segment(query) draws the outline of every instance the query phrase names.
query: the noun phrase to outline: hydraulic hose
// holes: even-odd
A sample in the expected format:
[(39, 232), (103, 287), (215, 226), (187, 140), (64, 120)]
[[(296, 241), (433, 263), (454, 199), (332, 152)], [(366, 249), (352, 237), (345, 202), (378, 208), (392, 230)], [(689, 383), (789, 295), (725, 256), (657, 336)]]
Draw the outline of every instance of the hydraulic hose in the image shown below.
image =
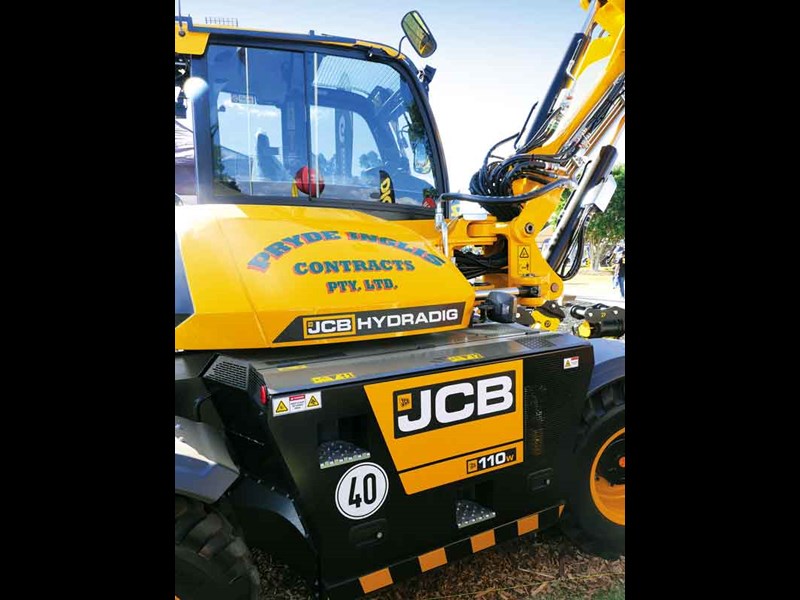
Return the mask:
[(455, 200), (478, 202), (485, 204), (493, 204), (497, 205), (524, 202), (537, 198), (555, 189), (566, 187), (574, 188), (577, 184), (573, 179), (567, 178), (560, 178), (528, 193), (514, 196), (491, 196), (455, 193), (445, 193), (440, 196), (440, 200), (447, 202)]
[(545, 258), (552, 269), (558, 270), (565, 259), (577, 228), (582, 222), (584, 214), (582, 208), (584, 200), (589, 192), (597, 187), (609, 175), (617, 156), (617, 150), (612, 146), (604, 146), (600, 151), (598, 158), (590, 165), (591, 171), (584, 174), (578, 188), (570, 197), (552, 236), (550, 245), (546, 252)]

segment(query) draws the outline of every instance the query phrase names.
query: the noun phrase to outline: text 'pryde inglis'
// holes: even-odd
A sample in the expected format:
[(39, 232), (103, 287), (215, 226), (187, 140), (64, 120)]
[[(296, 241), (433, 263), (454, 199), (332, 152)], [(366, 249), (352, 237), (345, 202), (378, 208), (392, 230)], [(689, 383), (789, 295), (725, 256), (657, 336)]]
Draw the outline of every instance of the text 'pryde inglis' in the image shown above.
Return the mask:
[(315, 243), (342, 239), (374, 243), (404, 251), (420, 258), (436, 266), (444, 265), (445, 260), (422, 249), (413, 247), (403, 241), (398, 241), (391, 238), (358, 232), (321, 231), (319, 232), (314, 231), (285, 237), (266, 246), (248, 262), (248, 268), (264, 273), (268, 268), (271, 260), (279, 259), (297, 248)]

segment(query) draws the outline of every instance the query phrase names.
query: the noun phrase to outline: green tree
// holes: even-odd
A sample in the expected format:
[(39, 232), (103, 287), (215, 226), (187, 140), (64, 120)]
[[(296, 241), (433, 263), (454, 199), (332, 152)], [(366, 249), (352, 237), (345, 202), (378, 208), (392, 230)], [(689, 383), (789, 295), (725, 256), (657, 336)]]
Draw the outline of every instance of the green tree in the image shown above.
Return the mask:
[(572, 189), (564, 189), (559, 200), (558, 204), (556, 208), (552, 214), (546, 225), (547, 226), (555, 227), (562, 212), (566, 205), (568, 199), (572, 192)]
[(362, 154), (359, 158), (359, 164), (362, 170), (366, 170), (372, 168), (378, 167), (382, 164), (379, 155), (374, 151), (369, 151), (368, 153)]
[(595, 214), (592, 218), (586, 231), (586, 238), (590, 245), (592, 271), (599, 271), (600, 262), (605, 255), (612, 250), (615, 245), (625, 238), (625, 168), (624, 163), (613, 168), (612, 173), (615, 179), (617, 188), (608, 206), (604, 212)]

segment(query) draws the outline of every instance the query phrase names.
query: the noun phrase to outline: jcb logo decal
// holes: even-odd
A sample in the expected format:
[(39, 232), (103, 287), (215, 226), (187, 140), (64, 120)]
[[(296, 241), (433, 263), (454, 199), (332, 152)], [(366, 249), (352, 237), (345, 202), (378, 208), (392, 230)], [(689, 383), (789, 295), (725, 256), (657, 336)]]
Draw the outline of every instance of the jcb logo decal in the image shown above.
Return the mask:
[(305, 339), (317, 337), (329, 337), (355, 335), (355, 315), (336, 315), (321, 318), (315, 317), (308, 317), (303, 319), (303, 331)]
[[(414, 493), (471, 476), (466, 470), (465, 460), (479, 458), (492, 449), (498, 452), (523, 438), (522, 373), (523, 360), (517, 360), (453, 369), (453, 365), (438, 365), (438, 371), (406, 378), (365, 384), (364, 388), (395, 468), (399, 472), (406, 493)], [(522, 445), (520, 441), (516, 456), (516, 464), (522, 461)]]
[(409, 393), (404, 393), (396, 396), (397, 404), (397, 411), (407, 411), (412, 409), (412, 395)]
[(489, 376), (469, 378), (458, 381), (423, 387), (400, 390), (394, 393), (394, 430), (395, 438), (399, 438), (512, 412), (516, 409), (515, 371), (506, 371)]

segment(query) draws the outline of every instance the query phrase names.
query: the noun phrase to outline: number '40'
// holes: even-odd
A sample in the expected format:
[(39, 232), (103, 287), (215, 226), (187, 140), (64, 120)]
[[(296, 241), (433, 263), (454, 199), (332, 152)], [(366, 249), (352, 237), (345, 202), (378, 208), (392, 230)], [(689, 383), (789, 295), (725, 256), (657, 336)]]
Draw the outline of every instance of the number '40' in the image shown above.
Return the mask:
[(374, 473), (367, 473), (361, 481), (361, 493), (357, 493), (357, 487), (358, 477), (352, 477), (350, 481), (350, 487), (348, 501), (351, 506), (360, 507), (363, 500), (367, 505), (373, 504), (376, 500), (377, 496), (377, 481)]

